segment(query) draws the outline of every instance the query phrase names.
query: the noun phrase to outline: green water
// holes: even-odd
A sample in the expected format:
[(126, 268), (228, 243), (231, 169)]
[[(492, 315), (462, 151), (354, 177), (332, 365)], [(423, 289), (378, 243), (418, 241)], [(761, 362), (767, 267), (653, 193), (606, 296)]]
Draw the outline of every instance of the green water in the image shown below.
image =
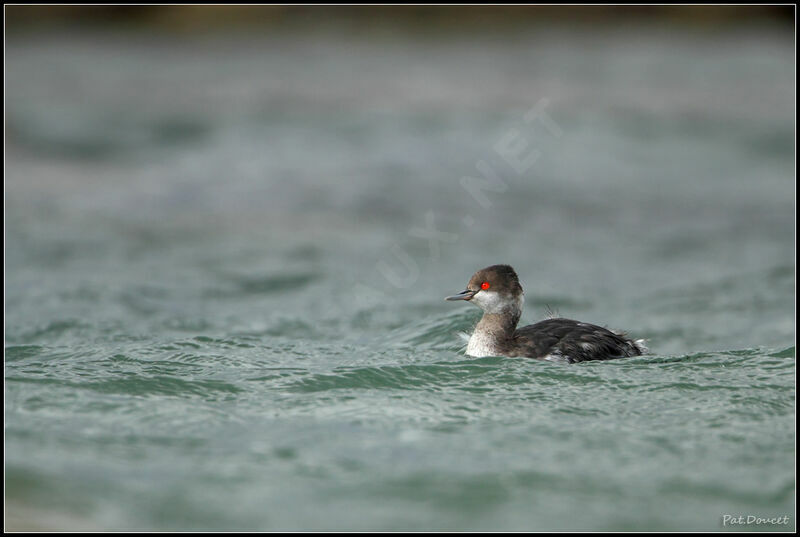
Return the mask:
[[(361, 39), (333, 33), (196, 39), (92, 34), (12, 37), (6, 48), (5, 317), (5, 511), (8, 529), (275, 530), (724, 530), (723, 516), (789, 517), (787, 525), (747, 526), (751, 529), (795, 529), (795, 278), (794, 59), (792, 36), (765, 32), (700, 35), (669, 32), (576, 33), (556, 30), (525, 35)], [(619, 361), (565, 365), (518, 359), (465, 357), (461, 336), (478, 319), (478, 309), (441, 300), (462, 289), (474, 270), (496, 262), (513, 264), (527, 293), (523, 323), (541, 319), (550, 310), (645, 337), (653, 354)], [(483, 161), (499, 181), (476, 197), (462, 183), (463, 176), (479, 177)], [(522, 172), (494, 149), (501, 140), (525, 141)], [(524, 119), (534, 106), (543, 107), (552, 123)]]

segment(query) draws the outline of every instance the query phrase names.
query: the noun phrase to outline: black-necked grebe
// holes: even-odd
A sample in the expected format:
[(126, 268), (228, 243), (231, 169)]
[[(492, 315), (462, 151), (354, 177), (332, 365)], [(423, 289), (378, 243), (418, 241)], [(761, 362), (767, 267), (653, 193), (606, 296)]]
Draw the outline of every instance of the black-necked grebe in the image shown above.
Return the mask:
[(620, 333), (616, 333), (600, 326), (563, 318), (552, 318), (521, 328), (517, 328), (523, 305), (523, 291), (513, 267), (506, 265), (494, 265), (478, 271), (471, 278), (465, 291), (453, 296), (446, 297), (446, 300), (465, 300), (474, 303), (485, 312), (469, 339), (466, 354), (474, 357), (495, 356), (524, 357), (572, 363), (593, 360), (605, 360), (640, 355), (648, 351), (642, 340), (633, 340)]

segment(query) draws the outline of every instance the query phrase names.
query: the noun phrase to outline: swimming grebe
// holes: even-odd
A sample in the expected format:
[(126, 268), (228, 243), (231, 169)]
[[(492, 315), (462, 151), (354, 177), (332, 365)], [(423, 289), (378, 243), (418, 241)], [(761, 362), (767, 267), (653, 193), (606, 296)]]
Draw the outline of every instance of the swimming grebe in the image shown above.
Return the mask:
[(523, 305), (523, 291), (515, 271), (510, 265), (494, 265), (477, 271), (469, 281), (466, 290), (456, 295), (447, 297), (446, 300), (465, 300), (474, 303), (485, 312), (469, 339), (466, 354), (474, 357), (495, 356), (524, 357), (572, 363), (593, 360), (605, 360), (640, 355), (648, 350), (642, 340), (634, 340), (599, 326), (564, 318), (550, 318), (522, 328), (517, 328)]

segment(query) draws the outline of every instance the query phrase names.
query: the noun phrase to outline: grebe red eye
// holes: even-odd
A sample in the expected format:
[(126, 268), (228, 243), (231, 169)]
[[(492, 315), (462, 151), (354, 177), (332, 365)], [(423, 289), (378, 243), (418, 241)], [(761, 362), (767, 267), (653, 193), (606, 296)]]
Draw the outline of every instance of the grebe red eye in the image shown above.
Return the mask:
[(484, 290), (486, 290), (490, 288), (490, 286), (489, 282), (483, 282), (481, 285), (481, 289)]

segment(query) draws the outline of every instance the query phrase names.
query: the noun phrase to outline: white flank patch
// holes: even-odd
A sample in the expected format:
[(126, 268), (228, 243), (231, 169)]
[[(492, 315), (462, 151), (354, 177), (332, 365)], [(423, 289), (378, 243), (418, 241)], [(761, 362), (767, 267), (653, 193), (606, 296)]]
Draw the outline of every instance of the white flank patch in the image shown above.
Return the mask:
[(558, 351), (554, 351), (543, 358), (545, 360), (553, 362), (562, 363), (567, 363), (569, 362), (568, 358)]

